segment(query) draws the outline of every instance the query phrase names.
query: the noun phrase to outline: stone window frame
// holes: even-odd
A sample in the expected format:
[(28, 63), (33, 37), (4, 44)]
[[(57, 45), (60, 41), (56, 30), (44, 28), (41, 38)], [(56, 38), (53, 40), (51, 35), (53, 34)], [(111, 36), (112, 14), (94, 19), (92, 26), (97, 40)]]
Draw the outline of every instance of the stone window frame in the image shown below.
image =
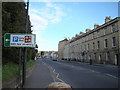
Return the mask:
[(116, 30), (116, 24), (115, 23), (111, 25), (111, 32), (115, 32)]
[(108, 38), (104, 39), (104, 48), (107, 48), (108, 46), (108, 39), (106, 39)]
[(104, 35), (108, 34), (107, 33), (107, 27), (106, 27), (102, 30), (104, 31)]
[(97, 37), (100, 37), (100, 30), (98, 30), (97, 33)]
[[(97, 41), (97, 49), (100, 49), (100, 41)], [(99, 42), (99, 43), (98, 44), (98, 42)]]
[[(116, 37), (114, 37), (116, 36), (112, 37), (112, 47), (116, 47)], [(113, 40), (113, 38), (114, 38), (114, 39)]]

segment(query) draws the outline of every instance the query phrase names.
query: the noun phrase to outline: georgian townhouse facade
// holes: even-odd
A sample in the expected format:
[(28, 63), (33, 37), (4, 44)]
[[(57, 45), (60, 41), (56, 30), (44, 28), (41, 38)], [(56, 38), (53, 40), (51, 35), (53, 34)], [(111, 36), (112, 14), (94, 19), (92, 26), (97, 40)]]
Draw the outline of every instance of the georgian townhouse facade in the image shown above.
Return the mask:
[[(77, 35), (71, 39), (67, 41), (65, 45), (64, 44), (63, 55), (64, 53), (63, 58), (69, 60), (75, 60), (83, 62), (90, 62), (91, 59), (92, 61), (92, 63), (108, 64), (112, 64), (117, 65), (120, 57), (120, 25), (120, 18), (118, 17), (114, 19), (110, 19), (110, 17), (106, 17), (105, 19), (105, 23), (101, 25), (95, 24), (93, 30), (87, 29), (86, 28), (86, 33), (84, 33)], [(59, 48), (58, 51), (59, 53)]]
[(68, 40), (66, 39), (59, 41), (58, 48), (58, 59), (63, 59), (64, 58), (64, 54), (65, 44), (66, 44)]

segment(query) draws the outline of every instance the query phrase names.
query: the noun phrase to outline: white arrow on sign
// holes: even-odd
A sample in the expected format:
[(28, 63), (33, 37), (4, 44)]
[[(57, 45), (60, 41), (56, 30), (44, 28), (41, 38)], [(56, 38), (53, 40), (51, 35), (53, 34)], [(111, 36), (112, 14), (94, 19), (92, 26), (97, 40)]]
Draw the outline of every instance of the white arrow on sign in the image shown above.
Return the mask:
[(11, 41), (8, 39), (4, 40), (7, 41)]

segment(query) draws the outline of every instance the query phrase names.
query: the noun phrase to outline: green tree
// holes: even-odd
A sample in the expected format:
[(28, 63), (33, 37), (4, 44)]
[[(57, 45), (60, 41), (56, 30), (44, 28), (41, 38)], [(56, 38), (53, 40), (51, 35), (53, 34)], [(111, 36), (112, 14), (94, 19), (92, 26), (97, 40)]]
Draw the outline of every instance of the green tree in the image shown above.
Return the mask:
[[(11, 62), (18, 63), (19, 55), (19, 48), (10, 48), (10, 47), (8, 48), (4, 47), (4, 34), (7, 33), (25, 33), (26, 25), (26, 19), (27, 13), (26, 13), (27, 11), (25, 7), (26, 7), (26, 4), (23, 2), (3, 2), (2, 5), (2, 40), (3, 38), (2, 42), (3, 40), (2, 44), (3, 42), (2, 47), (2, 61), (3, 65), (9, 62)], [(31, 59), (32, 57), (33, 59), (34, 51), (35, 51), (34, 48), (28, 48), (27, 52), (29, 53), (27, 55), (28, 59), (27, 61)], [(29, 17), (28, 20), (28, 33), (30, 34), (32, 33), (31, 28), (31, 23)], [(23, 54), (23, 50), (22, 48), (22, 52)]]

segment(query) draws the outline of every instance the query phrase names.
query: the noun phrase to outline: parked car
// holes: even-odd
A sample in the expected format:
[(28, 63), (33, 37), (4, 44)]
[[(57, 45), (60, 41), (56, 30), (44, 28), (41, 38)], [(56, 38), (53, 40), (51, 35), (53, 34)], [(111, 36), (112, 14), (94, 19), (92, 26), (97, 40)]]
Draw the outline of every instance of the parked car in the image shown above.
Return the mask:
[(52, 61), (57, 61), (57, 59), (52, 59)]

